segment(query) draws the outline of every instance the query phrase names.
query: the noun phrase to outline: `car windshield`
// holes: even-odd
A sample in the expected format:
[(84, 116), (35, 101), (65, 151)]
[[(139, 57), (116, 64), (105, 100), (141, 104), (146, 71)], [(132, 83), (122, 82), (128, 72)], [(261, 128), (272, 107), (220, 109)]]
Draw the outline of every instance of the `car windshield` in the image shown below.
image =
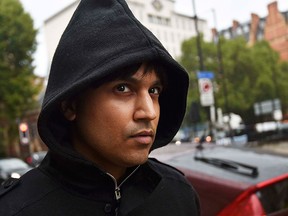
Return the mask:
[(0, 161), (0, 170), (6, 171), (9, 170), (25, 169), (29, 168), (27, 164), (26, 164), (22, 161), (19, 159), (3, 159), (1, 160)]

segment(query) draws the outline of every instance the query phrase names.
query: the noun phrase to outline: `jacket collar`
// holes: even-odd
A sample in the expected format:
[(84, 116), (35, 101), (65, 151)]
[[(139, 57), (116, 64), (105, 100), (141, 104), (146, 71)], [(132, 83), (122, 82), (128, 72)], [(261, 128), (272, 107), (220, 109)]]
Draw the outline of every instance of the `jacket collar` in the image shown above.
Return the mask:
[(121, 195), (120, 190), (132, 179), (138, 182), (145, 182), (145, 187), (148, 191), (152, 191), (156, 186), (160, 180), (160, 176), (151, 167), (148, 162), (144, 164), (128, 169), (126, 176), (118, 185), (114, 177), (110, 174), (102, 170), (89, 161), (81, 160), (78, 158), (68, 158), (56, 153), (49, 151), (45, 158), (39, 167), (41, 169), (58, 182), (59, 182), (64, 189), (72, 193), (77, 193), (78, 195), (91, 198), (95, 200), (110, 202), (117, 201), (117, 199), (121, 199)]

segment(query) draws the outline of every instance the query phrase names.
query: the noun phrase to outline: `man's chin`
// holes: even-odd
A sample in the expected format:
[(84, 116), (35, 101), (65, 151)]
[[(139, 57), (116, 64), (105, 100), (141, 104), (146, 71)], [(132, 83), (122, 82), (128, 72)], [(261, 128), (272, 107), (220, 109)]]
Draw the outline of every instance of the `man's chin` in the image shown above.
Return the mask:
[(136, 160), (131, 160), (127, 163), (127, 167), (132, 167), (136, 166), (141, 165), (147, 162), (148, 158), (148, 155), (144, 157), (143, 155), (141, 158), (134, 159)]

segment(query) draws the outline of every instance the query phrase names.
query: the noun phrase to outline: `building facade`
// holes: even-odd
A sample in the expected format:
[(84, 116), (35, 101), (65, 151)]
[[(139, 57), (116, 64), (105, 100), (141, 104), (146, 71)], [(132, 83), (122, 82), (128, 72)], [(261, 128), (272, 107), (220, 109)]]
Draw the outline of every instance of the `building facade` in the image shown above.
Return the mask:
[[(253, 45), (257, 41), (262, 40), (266, 40), (274, 50), (278, 52), (282, 61), (288, 61), (288, 11), (284, 12), (279, 12), (277, 1), (271, 3), (267, 5), (268, 11), (268, 16), (260, 18), (257, 14), (252, 13), (250, 21), (244, 23), (240, 23), (234, 20), (231, 27), (222, 30), (218, 33), (223, 36), (227, 39), (232, 39), (239, 36), (243, 36), (247, 41), (248, 45)], [(215, 37), (216, 32), (214, 29), (213, 34)]]
[[(191, 17), (177, 13), (174, 9), (175, 0), (149, 0), (145, 1), (141, 0), (126, 0), (126, 1), (136, 18), (152, 32), (153, 32), (172, 56), (176, 59), (181, 55), (181, 45), (183, 41), (197, 35), (196, 34), (195, 27), (195, 20)], [(45, 21), (44, 26), (44, 32), (46, 40), (49, 61), (50, 63), (59, 40), (67, 24), (80, 1), (77, 0)], [(207, 40), (211, 39), (211, 34), (206, 21), (202, 19), (198, 19), (198, 29), (200, 33), (203, 33), (205, 39)]]

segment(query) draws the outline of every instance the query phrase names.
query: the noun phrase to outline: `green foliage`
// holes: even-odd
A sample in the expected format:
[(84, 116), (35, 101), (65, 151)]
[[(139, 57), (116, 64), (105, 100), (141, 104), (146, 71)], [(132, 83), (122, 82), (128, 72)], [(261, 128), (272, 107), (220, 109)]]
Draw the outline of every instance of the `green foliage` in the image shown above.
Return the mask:
[(17, 138), (17, 120), (22, 118), (25, 113), (26, 112), (31, 109), (35, 109), (37, 105), (36, 98), (42, 88), (42, 82), (39, 82), (39, 78), (34, 75), (33, 72), (34, 68), (32, 64), (33, 60), (33, 54), (36, 48), (36, 40), (35, 40), (37, 32), (33, 27), (33, 21), (29, 14), (25, 13), (22, 6), (18, 0), (0, 0), (0, 22), (1, 26), (0, 31), (0, 122), (1, 132), (0, 136), (1, 140), (0, 145), (9, 144)]
[[(184, 120), (184, 125), (189, 125), (191, 112), (191, 106), (192, 102), (199, 102), (199, 96), (200, 96), (198, 87), (197, 70), (198, 72), (200, 67), (197, 46), (197, 39), (198, 38), (194, 37), (188, 40), (187, 40), (182, 43), (182, 51), (183, 55), (179, 59), (180, 62), (185, 68), (188, 71), (190, 80), (190, 86), (188, 94), (188, 108), (189, 112), (186, 112), (186, 116)], [(218, 69), (217, 58), (217, 50), (215, 45), (211, 42), (203, 42), (203, 37), (204, 36), (200, 35), (202, 54), (205, 70), (211, 71), (215, 71)], [(207, 110), (203, 109), (200, 109), (200, 117), (204, 122), (207, 118)]]
[[(280, 98), (283, 110), (287, 112), (287, 99), (288, 95), (287, 91), (280, 91), (288, 88), (288, 62), (280, 62), (278, 53), (273, 50), (266, 41), (262, 41), (256, 42), (253, 46), (249, 46), (243, 37), (239, 37), (232, 40), (226, 40), (220, 37), (220, 44), (222, 60), (222, 71), (219, 62), (218, 53), (216, 44), (209, 42), (204, 42), (201, 36), (201, 45), (205, 70), (214, 72), (215, 75), (214, 84), (216, 107), (221, 107), (224, 112), (233, 112), (239, 114), (243, 118), (246, 123), (253, 123), (257, 121), (254, 115), (253, 103), (276, 98)], [(199, 59), (197, 53), (196, 37), (186, 40), (182, 45), (182, 55), (179, 62), (186, 68), (190, 76), (190, 87), (188, 97), (188, 110), (190, 110), (189, 104), (193, 101), (199, 101), (199, 94), (196, 73), (199, 69)], [(225, 98), (225, 86), (227, 94)], [(202, 116), (205, 111), (202, 108)], [(227, 106), (225, 104), (226, 100)]]

